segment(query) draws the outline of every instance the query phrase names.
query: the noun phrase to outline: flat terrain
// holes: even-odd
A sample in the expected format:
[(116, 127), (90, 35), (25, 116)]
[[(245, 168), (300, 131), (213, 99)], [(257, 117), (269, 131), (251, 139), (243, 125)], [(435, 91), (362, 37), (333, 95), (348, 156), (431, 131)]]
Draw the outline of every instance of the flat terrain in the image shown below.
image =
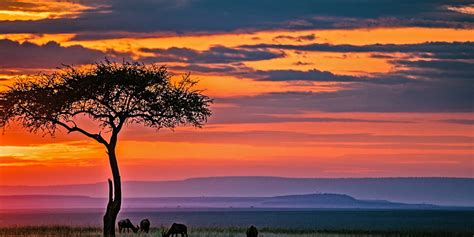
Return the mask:
[[(441, 237), (464, 237), (462, 236), (471, 237), (472, 234), (465, 232), (418, 232), (408, 231), (404, 232), (392, 231), (336, 230), (326, 230), (302, 231), (287, 229), (282, 229), (262, 228), (259, 233), (259, 237), (348, 237), (400, 237), (405, 236), (410, 237), (420, 237), (424, 236)], [(56, 226), (27, 226), (23, 227), (10, 227), (0, 228), (0, 236), (22, 236), (26, 237), (67, 236), (101, 236), (101, 229), (97, 227), (78, 227)], [(245, 228), (226, 227), (212, 227), (204, 228), (191, 228), (189, 232), (189, 236), (196, 237), (245, 237)], [(162, 228), (153, 228), (148, 234), (144, 233), (128, 233), (116, 234), (120, 237), (136, 237), (161, 236)]]
[[(246, 228), (251, 225), (258, 226), (260, 233), (259, 237), (322, 236), (365, 236), (369, 237), (384, 236), (410, 236), (414, 237), (429, 236), (438, 237), (461, 236), (472, 237), (474, 233), (474, 211), (466, 210), (398, 210), (320, 209), (241, 209), (237, 208), (217, 209), (197, 209), (178, 208), (174, 209), (161, 209), (143, 210), (125, 209), (119, 214), (119, 219), (128, 218), (137, 225), (141, 219), (148, 218), (151, 222), (152, 230), (151, 234), (123, 234), (119, 236), (161, 236), (162, 228), (174, 222), (187, 224), (190, 237), (218, 236), (233, 237), (244, 236)], [(0, 236), (101, 236), (100, 228), (103, 210), (95, 209), (50, 209), (48, 210), (16, 210), (0, 211)]]
[[(252, 224), (258, 227), (278, 228), (304, 230), (341, 230), (396, 231), (474, 231), (474, 211), (470, 210), (379, 210), (345, 209), (272, 209), (213, 208), (207, 209), (177, 208), (173, 209), (124, 209), (119, 215), (119, 219), (129, 218), (133, 223), (137, 223), (144, 218), (149, 218), (152, 227), (168, 226), (175, 222), (197, 227), (226, 227), (230, 226), (237, 227), (247, 227)], [(44, 210), (16, 210), (0, 211), (0, 227), (33, 225), (34, 226), (102, 226), (103, 209), (46, 209)]]

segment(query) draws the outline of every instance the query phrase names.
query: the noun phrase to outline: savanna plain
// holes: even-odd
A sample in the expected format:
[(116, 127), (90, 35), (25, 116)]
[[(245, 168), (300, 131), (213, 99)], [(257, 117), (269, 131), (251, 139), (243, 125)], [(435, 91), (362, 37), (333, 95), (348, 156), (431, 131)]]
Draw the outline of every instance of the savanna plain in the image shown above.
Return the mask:
[[(249, 224), (254, 224), (259, 228), (259, 237), (287, 237), (294, 236), (302, 237), (317, 236), (325, 237), (352, 236), (380, 237), (385, 236), (401, 237), (406, 236), (432, 236), (436, 237), (453, 236), (473, 236), (474, 211), (468, 210), (241, 210), (237, 209), (231, 210), (218, 209), (214, 210), (164, 210), (142, 211), (130, 211), (122, 213), (120, 218), (129, 218), (136, 224), (143, 216), (151, 219), (152, 227), (149, 233), (119, 233), (117, 228), (117, 236), (130, 237), (162, 236), (162, 232), (175, 221), (187, 224), (189, 237), (243, 237)], [(12, 211), (0, 213), (0, 236), (102, 236), (102, 230), (100, 226), (101, 213), (97, 210), (85, 211), (64, 211), (45, 210), (40, 212), (16, 212)], [(17, 222), (11, 222), (13, 218)]]

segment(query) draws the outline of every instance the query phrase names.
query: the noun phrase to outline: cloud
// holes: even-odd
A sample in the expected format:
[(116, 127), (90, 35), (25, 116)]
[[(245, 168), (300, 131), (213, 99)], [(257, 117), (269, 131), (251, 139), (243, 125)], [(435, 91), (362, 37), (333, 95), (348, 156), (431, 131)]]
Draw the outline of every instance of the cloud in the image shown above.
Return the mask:
[(172, 47), (167, 49), (158, 49), (142, 48), (141, 51), (143, 52), (156, 54), (156, 56), (143, 58), (141, 60), (157, 62), (177, 62), (200, 63), (229, 63), (243, 61), (253, 61), (266, 60), (284, 57), (285, 55), (282, 51), (273, 52), (267, 49), (242, 49), (230, 48), (222, 46), (213, 46), (209, 49), (204, 51), (199, 51), (187, 48)]
[(277, 36), (272, 39), (273, 41), (277, 42), (280, 40), (292, 40), (297, 42), (310, 41), (311, 41), (317, 38), (316, 37), (314, 34), (310, 34), (308, 35), (296, 36), (285, 35), (281, 35)]
[(456, 124), (469, 125), (474, 125), (474, 120), (466, 119), (446, 119), (444, 120), (438, 120), (439, 122), (450, 123)]
[(300, 81), (323, 82), (359, 82), (381, 84), (396, 84), (405, 83), (413, 81), (412, 79), (403, 75), (389, 74), (375, 74), (371, 76), (362, 76), (340, 75), (327, 71), (321, 71), (316, 69), (312, 69), (307, 71), (289, 70), (272, 70), (264, 71), (262, 70), (250, 71), (247, 73), (239, 73), (244, 76), (252, 78), (256, 80), (265, 81)]
[(46, 19), (34, 21), (5, 21), (0, 24), (0, 33), (61, 33), (118, 31), (139, 32), (171, 32), (182, 33), (205, 32), (226, 32), (240, 30), (271, 29), (323, 29), (346, 28), (360, 28), (390, 26), (450, 27), (463, 28), (473, 28), (473, 19), (471, 15), (449, 10), (446, 6), (453, 8), (464, 6), (463, 2), (457, 3), (448, 0), (442, 1), (414, 1), (410, 2), (383, 0), (371, 0), (362, 2), (338, 0), (323, 0), (319, 1), (305, 0), (296, 1), (284, 0), (272, 1), (268, 0), (258, 1), (245, 0), (236, 2), (232, 2), (217, 0), (205, 0), (195, 1), (105, 0), (95, 2), (90, 0), (79, 2), (93, 8), (83, 12), (75, 19)]
[(117, 31), (94, 32), (93, 32), (86, 31), (84, 32), (77, 32), (72, 36), (71, 41), (77, 41), (100, 40), (114, 39), (127, 38), (139, 39), (143, 38), (155, 38), (172, 36), (176, 36), (176, 33), (165, 32), (159, 33), (161, 32), (139, 32)]
[(27, 159), (23, 157), (13, 156), (0, 156), (0, 167), (17, 166), (29, 165), (34, 164), (40, 164), (40, 162), (36, 160), (32, 159)]
[(274, 70), (264, 71), (258, 70), (253, 73), (253, 78), (258, 80), (269, 81), (291, 81), (295, 80), (308, 81), (336, 81), (343, 82), (362, 81), (366, 81), (367, 79), (363, 77), (340, 75), (334, 74), (328, 71), (322, 71), (315, 69), (307, 71), (287, 70)]
[(82, 13), (88, 10), (91, 10), (92, 7), (87, 6), (83, 5), (79, 2), (69, 1), (45, 1), (23, 0), (2, 0), (0, 3), (0, 19), (6, 19), (10, 21), (15, 20), (19, 20), (23, 21), (28, 20), (48, 19), (69, 18), (73, 18), (77, 17)]
[(465, 14), (469, 14), (474, 15), (474, 4), (465, 4), (467, 5), (451, 6), (447, 6), (446, 8), (452, 11), (453, 11)]
[[(220, 64), (215, 65), (203, 64), (189, 64), (185, 66), (179, 66), (173, 65), (169, 67), (174, 70), (185, 71), (197, 72), (201, 73), (205, 73), (216, 74), (214, 73), (223, 74), (228, 74), (237, 73), (238, 68), (242, 67), (242, 65), (238, 63), (232, 63), (224, 65)], [(248, 71), (248, 68), (244, 66), (244, 71)]]
[(361, 53), (374, 52), (393, 53), (397, 52), (408, 53), (433, 53), (430, 55), (426, 54), (423, 56), (438, 58), (463, 58), (470, 59), (474, 58), (474, 42), (426, 42), (428, 43), (412, 44), (383, 44), (361, 45), (355, 45), (341, 44), (337, 45), (316, 43), (314, 44), (301, 45), (281, 44), (268, 44), (246, 45), (240, 46), (241, 48), (264, 49), (273, 49), (290, 50), (307, 51), (328, 52), (351, 53)]
[(474, 77), (474, 70), (470, 70), (474, 67), (474, 61), (447, 60), (441, 59), (443, 60), (394, 60), (393, 62), (401, 67), (408, 68), (401, 73), (411, 76), (416, 76), (422, 79), (429, 80), (448, 81), (453, 84), (456, 83), (470, 83)]
[(63, 64), (76, 64), (74, 65), (93, 63), (97, 61), (102, 60), (107, 56), (113, 58), (115, 53), (111, 52), (109, 54), (96, 50), (88, 49), (81, 46), (74, 46), (64, 47), (55, 42), (49, 42), (43, 45), (39, 45), (27, 42), (21, 43), (8, 40), (0, 40), (0, 52), (2, 52), (2, 56), (0, 58), (0, 67), (9, 68), (54, 68), (62, 65)]

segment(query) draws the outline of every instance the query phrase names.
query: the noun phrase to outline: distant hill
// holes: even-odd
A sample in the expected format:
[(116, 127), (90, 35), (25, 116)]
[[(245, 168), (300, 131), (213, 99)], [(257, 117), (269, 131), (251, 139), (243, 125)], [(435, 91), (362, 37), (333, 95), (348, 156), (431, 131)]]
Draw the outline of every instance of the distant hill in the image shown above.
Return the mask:
[[(313, 193), (332, 193), (345, 194), (361, 200), (389, 200), (395, 202), (418, 204), (416, 203), (426, 203), (438, 205), (457, 206), (474, 206), (474, 178), (468, 178), (294, 178), (272, 177), (211, 177), (207, 178), (195, 178), (173, 181), (132, 181), (124, 182), (123, 187), (124, 197), (197, 197), (201, 196), (214, 197), (264, 197)], [(107, 197), (107, 184), (103, 183), (70, 185), (50, 186), (0, 186), (0, 195), (72, 195), (96, 197)]]
[[(293, 195), (269, 197), (169, 197), (147, 198), (125, 198), (123, 201), (123, 209), (130, 209), (169, 208), (353, 208), (376, 209), (439, 209), (444, 207), (439, 206), (422, 204), (408, 204), (391, 202), (383, 200), (359, 200), (347, 195), (335, 194), (305, 194), (301, 195)], [(103, 208), (106, 203), (106, 198), (95, 198), (84, 196), (33, 195), (15, 195), (11, 196), (0, 196), (0, 210), (13, 209), (48, 209), (59, 208), (63, 209), (80, 208)]]
[(323, 194), (315, 194), (295, 195), (279, 196), (261, 199), (262, 206), (281, 207), (315, 208), (391, 208), (396, 209), (400, 208), (407, 209), (416, 209), (420, 208), (422, 209), (441, 208), (441, 206), (430, 205), (426, 204), (410, 204), (391, 202), (384, 200), (362, 200), (356, 199), (348, 195), (336, 194), (330, 194), (327, 193)]

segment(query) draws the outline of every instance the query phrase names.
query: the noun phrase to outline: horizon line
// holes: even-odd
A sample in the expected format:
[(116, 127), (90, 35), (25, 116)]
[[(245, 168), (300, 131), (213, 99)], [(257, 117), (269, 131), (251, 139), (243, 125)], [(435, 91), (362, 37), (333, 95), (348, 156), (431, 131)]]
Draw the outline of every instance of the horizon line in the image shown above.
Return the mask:
[[(327, 180), (336, 179), (340, 180), (343, 179), (351, 179), (355, 180), (360, 179), (474, 179), (474, 177), (450, 176), (391, 176), (369, 177), (300, 177), (278, 176), (195, 176), (197, 177), (192, 177), (180, 179), (154, 180), (123, 180), (122, 183), (137, 182), (180, 182), (199, 179), (226, 178), (259, 178), (294, 179), (323, 179)], [(0, 184), (0, 187), (40, 187), (63, 186), (82, 185), (86, 185), (99, 184), (106, 183), (106, 181), (97, 181), (99, 182), (81, 183), (58, 184), (54, 184), (26, 185), (6, 185)]]

